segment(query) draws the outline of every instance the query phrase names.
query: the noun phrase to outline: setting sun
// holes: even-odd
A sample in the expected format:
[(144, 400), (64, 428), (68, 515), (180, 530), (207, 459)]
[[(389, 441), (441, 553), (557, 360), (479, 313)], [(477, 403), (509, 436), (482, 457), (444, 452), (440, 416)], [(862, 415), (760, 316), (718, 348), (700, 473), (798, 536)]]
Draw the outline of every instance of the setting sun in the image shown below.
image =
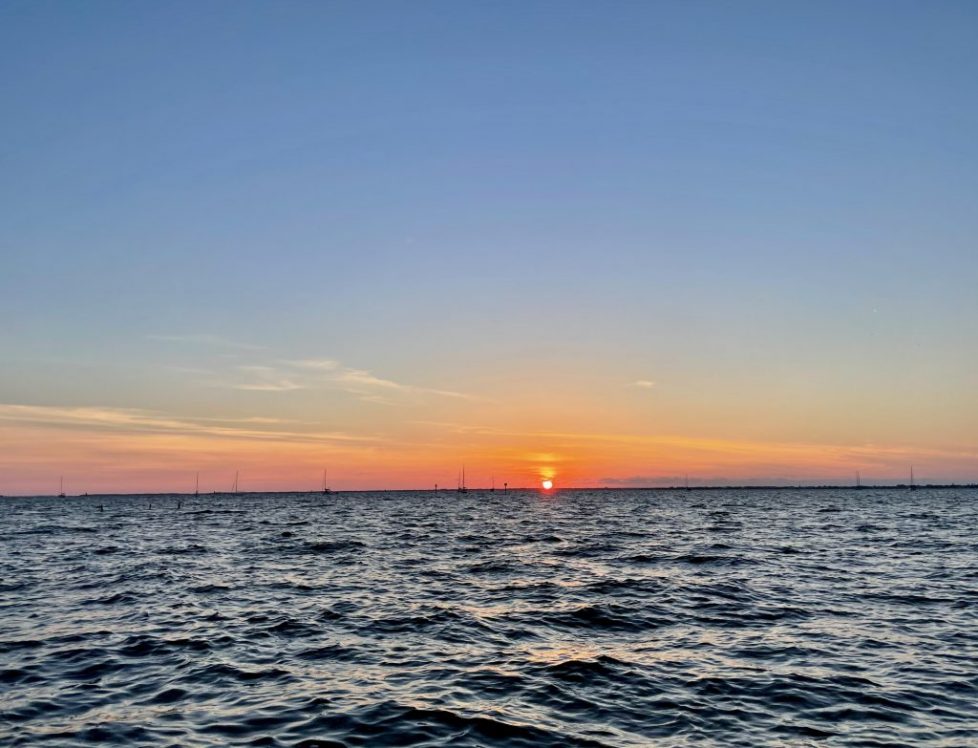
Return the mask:
[(675, 744), (692, 735), (711, 745), (978, 743), (978, 670), (978, 398), (974, 328), (978, 322), (978, 143), (978, 0), (552, 2), (36, 2), (0, 0), (0, 321), (0, 650), (0, 745), (81, 744), (96, 735), (120, 743), (348, 745)]

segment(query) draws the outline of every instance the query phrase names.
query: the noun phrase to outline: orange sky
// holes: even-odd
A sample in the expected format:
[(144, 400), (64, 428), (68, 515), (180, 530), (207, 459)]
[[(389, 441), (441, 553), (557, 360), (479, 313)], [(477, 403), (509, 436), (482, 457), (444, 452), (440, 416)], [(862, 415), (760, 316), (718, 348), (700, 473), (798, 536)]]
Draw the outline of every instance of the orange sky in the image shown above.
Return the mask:
[(53, 494), (63, 473), (68, 493), (190, 491), (199, 470), (202, 491), (228, 490), (237, 470), (242, 490), (312, 490), (320, 485), (324, 466), (329, 468), (331, 488), (356, 489), (454, 487), (460, 467), (465, 464), (469, 487), (496, 485), (535, 486), (546, 476), (562, 486), (678, 485), (688, 472), (692, 484), (813, 482), (850, 483), (858, 470), (864, 481), (903, 482), (912, 463), (919, 480), (969, 480), (976, 458), (975, 449), (911, 445), (813, 443), (572, 429), (566, 423), (534, 429), (528, 419), (511, 418), (498, 404), (495, 425), (481, 425), (400, 418), (396, 433), (335, 431), (318, 425), (257, 417), (230, 419), (176, 417), (133, 409), (0, 406), (0, 465), (4, 494)]

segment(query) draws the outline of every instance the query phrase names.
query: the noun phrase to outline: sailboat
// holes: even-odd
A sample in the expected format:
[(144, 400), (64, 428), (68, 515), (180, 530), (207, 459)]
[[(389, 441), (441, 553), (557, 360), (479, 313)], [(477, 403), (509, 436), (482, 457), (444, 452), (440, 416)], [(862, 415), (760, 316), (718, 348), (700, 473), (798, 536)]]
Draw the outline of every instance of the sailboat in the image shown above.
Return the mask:
[(458, 490), (459, 493), (467, 493), (468, 490), (465, 484), (465, 469), (463, 464), (461, 471), (459, 479)]
[(323, 477), (323, 487), (322, 491), (323, 495), (327, 495), (332, 493), (328, 486), (327, 469), (324, 468)]
[(914, 472), (912, 464), (910, 467), (910, 478), (909, 491), (913, 491), (917, 490), (914, 480)]
[(195, 487), (194, 496), (197, 497), (199, 496), (199, 472), (196, 473), (195, 482)]
[(862, 488), (859, 471), (857, 471), (856, 474), (856, 487), (855, 485), (856, 490), (861, 490)]
[(236, 471), (234, 480), (232, 488), (232, 492), (235, 496), (239, 493), (238, 486), (238, 481), (239, 475), (238, 471)]
[(63, 476), (61, 476), (60, 479), (60, 486), (58, 496), (59, 498), (63, 498), (66, 497), (63, 486)]

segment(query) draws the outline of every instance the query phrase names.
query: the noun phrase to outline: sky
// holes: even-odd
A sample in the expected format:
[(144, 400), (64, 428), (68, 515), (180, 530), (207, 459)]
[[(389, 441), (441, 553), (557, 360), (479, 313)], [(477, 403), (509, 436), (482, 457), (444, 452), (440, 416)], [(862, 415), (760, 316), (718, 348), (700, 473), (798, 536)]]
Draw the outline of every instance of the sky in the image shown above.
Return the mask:
[(242, 490), (314, 490), (327, 467), (333, 489), (455, 487), (463, 464), (469, 485), (629, 486), (785, 483), (903, 482), (913, 464), (919, 481), (978, 481), (978, 4), (963, 2), (571, 2), (58, 2), (3, 0), (0, 17), (0, 495), (49, 494), (109, 491), (165, 491), (229, 489), (237, 470)]

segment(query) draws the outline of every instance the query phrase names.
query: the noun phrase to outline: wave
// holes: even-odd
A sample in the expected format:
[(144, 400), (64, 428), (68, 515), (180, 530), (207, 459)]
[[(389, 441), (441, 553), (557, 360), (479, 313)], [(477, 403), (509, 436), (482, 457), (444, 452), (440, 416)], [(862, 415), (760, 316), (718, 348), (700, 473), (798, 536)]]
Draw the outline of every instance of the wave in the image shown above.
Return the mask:
[(129, 745), (495, 746), (794, 745), (978, 745), (978, 542), (974, 541), (978, 504), (968, 492), (795, 491), (717, 491), (692, 506), (686, 492), (563, 492), (543, 500), (534, 494), (351, 494), (312, 503), (307, 495), (225, 497), (187, 511), (146, 512), (147, 497), (115, 497), (105, 522), (84, 502), (18, 502), (3, 516), (0, 561), (0, 743), (78, 745), (90, 740)]

